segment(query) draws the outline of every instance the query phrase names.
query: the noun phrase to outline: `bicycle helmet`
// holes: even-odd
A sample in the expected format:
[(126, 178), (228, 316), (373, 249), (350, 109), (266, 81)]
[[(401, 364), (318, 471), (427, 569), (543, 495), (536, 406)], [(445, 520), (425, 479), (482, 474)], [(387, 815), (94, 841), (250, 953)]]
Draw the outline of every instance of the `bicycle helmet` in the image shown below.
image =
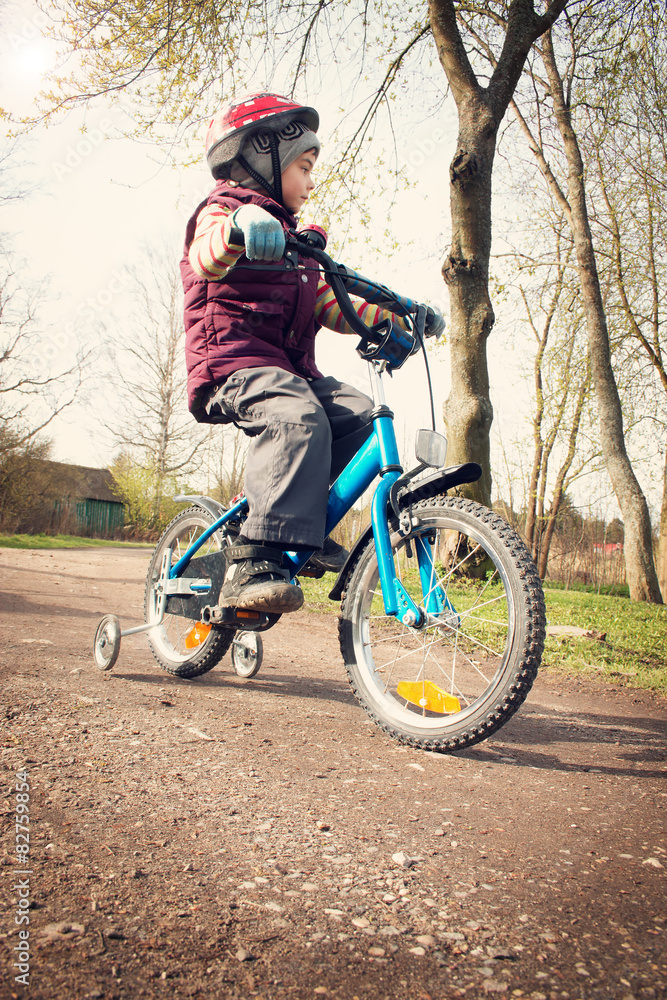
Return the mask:
[[(246, 173), (265, 188), (278, 202), (282, 204), (281, 172), (279, 150), (279, 139), (293, 138), (303, 132), (316, 132), (319, 126), (319, 115), (315, 109), (301, 105), (289, 98), (273, 93), (262, 92), (248, 95), (224, 106), (211, 120), (207, 133), (205, 146), (207, 163), (215, 179), (230, 179), (233, 163), (239, 163)], [(266, 138), (271, 159), (273, 178), (269, 179), (260, 174), (247, 161), (241, 152), (245, 140), (259, 133)]]

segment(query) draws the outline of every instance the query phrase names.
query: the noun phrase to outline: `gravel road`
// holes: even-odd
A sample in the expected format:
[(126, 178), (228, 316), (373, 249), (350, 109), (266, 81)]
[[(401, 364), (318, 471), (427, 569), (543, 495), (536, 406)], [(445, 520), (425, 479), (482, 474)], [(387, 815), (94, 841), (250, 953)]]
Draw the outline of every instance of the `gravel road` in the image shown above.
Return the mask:
[[(256, 678), (244, 682), (233, 674), (228, 657), (212, 672), (187, 683), (160, 672), (143, 637), (126, 638), (112, 675), (98, 672), (91, 655), (93, 633), (102, 613), (116, 612), (124, 627), (141, 622), (147, 550), (0, 551), (0, 649), (2, 676), (3, 872), (0, 997), (61, 998), (310, 998), (430, 1000), (498, 995), (546, 1000), (667, 997), (665, 812), (666, 702), (652, 694), (564, 680), (544, 670), (520, 713), (484, 744), (456, 755), (428, 754), (401, 747), (374, 728), (350, 693), (338, 648), (335, 617), (301, 610), (265, 634), (265, 662)], [(27, 772), (28, 810), (18, 809), (16, 775)], [(17, 981), (16, 955), (26, 958), (28, 987)], [(29, 855), (15, 852), (29, 817)]]

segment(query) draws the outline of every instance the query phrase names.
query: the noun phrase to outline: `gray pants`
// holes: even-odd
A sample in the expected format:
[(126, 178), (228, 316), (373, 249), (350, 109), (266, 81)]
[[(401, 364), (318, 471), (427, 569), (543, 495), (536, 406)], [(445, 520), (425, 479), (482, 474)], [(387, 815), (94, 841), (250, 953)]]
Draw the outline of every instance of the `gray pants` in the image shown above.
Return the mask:
[(371, 432), (372, 400), (364, 394), (330, 377), (309, 381), (278, 368), (241, 368), (209, 397), (206, 408), (213, 422), (234, 423), (251, 438), (246, 463), (245, 490), (249, 505), (249, 515), (242, 533), (251, 540), (273, 542), (286, 548), (319, 549), (324, 540), (328, 488)]

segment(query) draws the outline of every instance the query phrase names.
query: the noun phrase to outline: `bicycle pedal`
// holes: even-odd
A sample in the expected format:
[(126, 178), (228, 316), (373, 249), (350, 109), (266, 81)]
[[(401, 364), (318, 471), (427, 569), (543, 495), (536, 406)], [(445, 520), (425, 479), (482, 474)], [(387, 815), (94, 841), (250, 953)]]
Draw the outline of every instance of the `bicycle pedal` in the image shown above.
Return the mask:
[(202, 624), (207, 625), (221, 625), (227, 627), (237, 628), (247, 631), (262, 631), (270, 627), (280, 618), (280, 614), (273, 614), (250, 609), (239, 609), (231, 607), (222, 607), (217, 606), (206, 606), (202, 612)]
[(266, 616), (264, 612), (248, 609), (239, 609), (231, 607), (207, 606), (204, 610), (202, 616), (203, 622), (207, 624), (214, 624), (225, 625), (236, 624), (237, 620), (248, 621), (259, 621)]
[(306, 568), (305, 567), (298, 571), (297, 577), (301, 577), (319, 579), (323, 577), (326, 571), (324, 569), (313, 567)]

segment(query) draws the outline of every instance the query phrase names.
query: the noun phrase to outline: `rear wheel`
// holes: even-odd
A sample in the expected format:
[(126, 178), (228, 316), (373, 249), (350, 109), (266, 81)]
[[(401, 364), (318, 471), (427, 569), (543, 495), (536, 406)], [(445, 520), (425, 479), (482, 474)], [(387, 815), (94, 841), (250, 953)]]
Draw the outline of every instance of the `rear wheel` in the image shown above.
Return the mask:
[[(170, 612), (169, 600), (162, 624), (148, 632), (149, 645), (157, 661), (164, 670), (179, 677), (191, 678), (208, 672), (218, 663), (229, 649), (235, 630), (214, 625), (204, 624), (199, 620)], [(145, 595), (146, 620), (150, 622), (158, 617), (159, 595), (157, 589), (164, 552), (171, 549), (171, 566), (214, 524), (213, 517), (199, 507), (191, 507), (181, 513), (167, 526), (154, 551), (147, 576)], [(203, 544), (189, 564), (194, 576), (198, 577), (197, 564), (203, 558), (219, 552), (222, 568), (222, 550), (228, 542), (222, 530), (215, 533)], [(212, 593), (207, 599), (214, 605), (217, 601), (217, 594)], [(198, 599), (185, 598), (179, 606)], [(210, 579), (208, 572), (203, 570), (200, 577)], [(172, 600), (171, 604), (176, 608), (180, 604)]]
[(383, 729), (401, 742), (425, 749), (453, 751), (478, 743), (499, 728), (515, 713), (529, 692), (541, 659), (545, 630), (545, 610), (541, 584), (533, 562), (522, 540), (499, 516), (470, 500), (440, 496), (413, 504), (412, 511), (415, 522), (407, 538), (395, 529), (391, 538), (397, 577), (423, 613), (423, 622), (415, 627), (405, 626), (384, 611), (374, 540), (370, 540), (353, 569), (341, 607), (340, 642), (350, 682), (362, 706)]

